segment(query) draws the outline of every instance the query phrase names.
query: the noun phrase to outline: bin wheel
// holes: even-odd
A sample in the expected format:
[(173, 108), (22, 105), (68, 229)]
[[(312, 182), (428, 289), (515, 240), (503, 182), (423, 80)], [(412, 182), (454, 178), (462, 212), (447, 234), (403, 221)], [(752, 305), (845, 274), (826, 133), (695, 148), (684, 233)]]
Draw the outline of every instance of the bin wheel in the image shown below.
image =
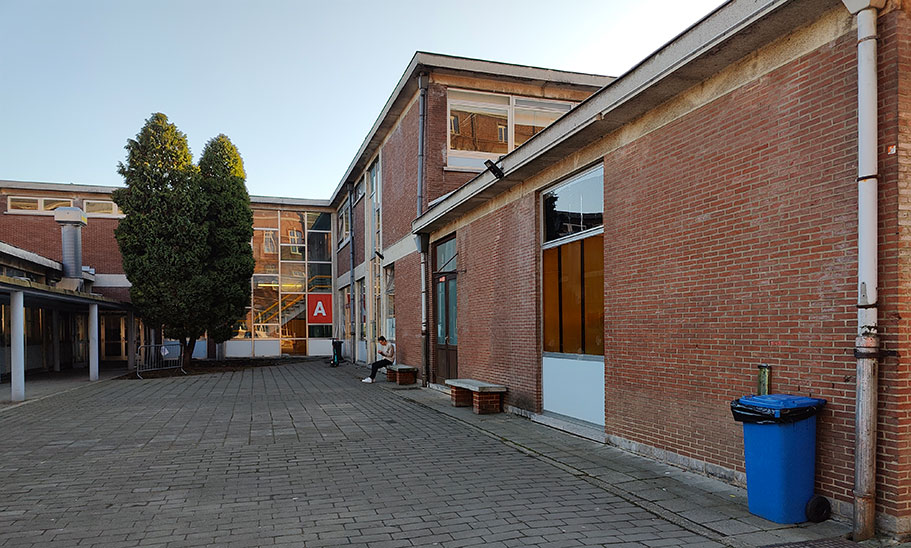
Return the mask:
[(827, 520), (831, 515), (831, 505), (827, 498), (819, 495), (813, 495), (807, 503), (805, 509), (805, 515), (809, 522), (818, 523)]

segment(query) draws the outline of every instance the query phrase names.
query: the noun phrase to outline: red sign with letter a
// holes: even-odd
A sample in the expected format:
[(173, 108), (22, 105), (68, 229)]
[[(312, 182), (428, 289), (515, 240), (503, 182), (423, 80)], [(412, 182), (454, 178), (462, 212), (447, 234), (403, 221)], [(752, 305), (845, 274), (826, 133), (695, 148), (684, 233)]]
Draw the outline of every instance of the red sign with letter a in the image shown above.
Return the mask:
[(308, 294), (308, 324), (332, 324), (332, 294)]

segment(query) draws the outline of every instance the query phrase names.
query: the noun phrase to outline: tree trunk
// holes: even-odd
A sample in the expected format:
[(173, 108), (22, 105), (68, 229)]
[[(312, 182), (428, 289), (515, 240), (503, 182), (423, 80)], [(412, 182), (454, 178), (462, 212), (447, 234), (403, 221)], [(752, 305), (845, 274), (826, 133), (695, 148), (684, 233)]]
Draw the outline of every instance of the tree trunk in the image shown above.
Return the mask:
[(181, 346), (182, 356), (182, 366), (186, 369), (190, 365), (190, 361), (192, 357), (196, 342), (196, 338), (181, 338), (180, 342)]

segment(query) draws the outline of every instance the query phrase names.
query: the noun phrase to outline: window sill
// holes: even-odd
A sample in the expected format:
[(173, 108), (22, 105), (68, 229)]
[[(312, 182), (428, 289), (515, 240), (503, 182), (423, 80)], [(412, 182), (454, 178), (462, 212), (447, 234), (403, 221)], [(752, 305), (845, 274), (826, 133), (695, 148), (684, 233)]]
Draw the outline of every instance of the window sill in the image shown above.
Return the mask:
[(486, 170), (484, 169), (465, 167), (456, 167), (444, 166), (443, 169), (444, 172), (451, 172), (472, 173), (477, 174), (481, 173)]

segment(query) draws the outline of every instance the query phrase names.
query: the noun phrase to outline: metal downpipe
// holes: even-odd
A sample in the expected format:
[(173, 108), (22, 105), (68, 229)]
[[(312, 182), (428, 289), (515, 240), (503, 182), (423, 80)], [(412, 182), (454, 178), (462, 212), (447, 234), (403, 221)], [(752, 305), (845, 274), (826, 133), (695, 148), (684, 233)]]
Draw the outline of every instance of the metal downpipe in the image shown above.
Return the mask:
[(878, 242), (877, 227), (878, 221), (877, 198), (878, 187), (877, 54), (876, 34), (877, 8), (883, 6), (883, 0), (843, 0), (844, 4), (857, 18), (858, 40), (857, 50), (858, 90), (858, 263), (857, 337), (854, 352), (856, 361), (854, 522), (853, 541), (863, 541), (875, 535), (877, 403), (878, 380), (877, 373), (880, 348), (878, 333)]
[[(423, 214), (424, 189), (425, 123), (426, 113), (426, 95), (427, 85), (425, 72), (418, 75), (419, 97), (418, 159), (417, 174), (417, 218)], [(417, 236), (422, 243), (419, 245), (421, 281), (421, 339), (424, 386), (428, 385), (430, 380), (429, 347), (428, 349), (429, 339), (427, 331), (427, 307), (428, 303), (427, 292), (427, 249), (423, 244), (423, 237)]]
[(356, 343), (357, 337), (355, 331), (355, 316), (356, 312), (355, 305), (357, 297), (355, 291), (355, 255), (354, 251), (355, 241), (354, 200), (354, 193), (355, 185), (349, 181), (348, 186), (349, 240), (349, 300), (348, 304), (350, 313), (350, 337), (351, 360), (354, 365), (357, 361), (357, 356)]

